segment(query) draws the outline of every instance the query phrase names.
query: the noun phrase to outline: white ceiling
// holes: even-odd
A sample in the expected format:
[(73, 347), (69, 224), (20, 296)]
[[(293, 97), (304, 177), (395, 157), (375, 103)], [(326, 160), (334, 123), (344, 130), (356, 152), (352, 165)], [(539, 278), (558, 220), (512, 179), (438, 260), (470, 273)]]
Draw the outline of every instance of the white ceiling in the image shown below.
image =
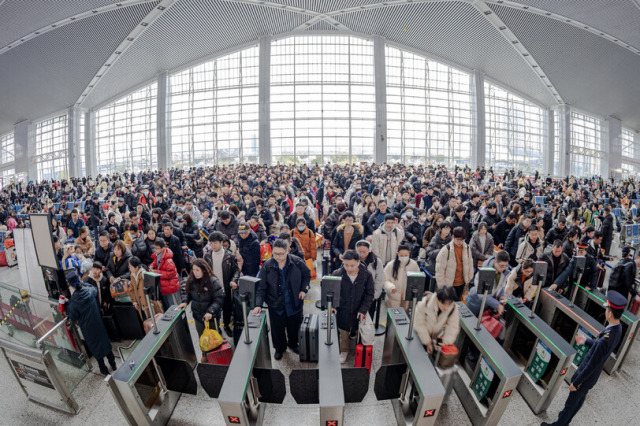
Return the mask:
[(564, 102), (603, 117), (614, 115), (630, 128), (640, 129), (640, 84), (637, 77), (640, 64), (640, 10), (632, 0), (385, 0), (123, 0), (56, 0), (40, 1), (6, 0), (0, 3), (0, 134), (22, 120), (34, 120), (79, 103), (86, 108), (96, 107), (152, 79), (160, 72), (174, 70), (236, 48), (256, 43), (261, 37), (314, 31), (351, 33), (364, 36), (376, 35), (468, 70), (475, 69), (544, 106)]

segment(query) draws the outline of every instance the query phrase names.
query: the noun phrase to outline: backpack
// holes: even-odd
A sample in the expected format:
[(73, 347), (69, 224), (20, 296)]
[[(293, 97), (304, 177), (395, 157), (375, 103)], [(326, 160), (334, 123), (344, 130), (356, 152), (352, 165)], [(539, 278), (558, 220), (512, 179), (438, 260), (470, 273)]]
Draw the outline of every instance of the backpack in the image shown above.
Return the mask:
[(625, 267), (628, 263), (622, 259), (616, 265), (613, 270), (609, 278), (609, 288), (613, 289), (618, 288), (624, 286), (624, 271)]

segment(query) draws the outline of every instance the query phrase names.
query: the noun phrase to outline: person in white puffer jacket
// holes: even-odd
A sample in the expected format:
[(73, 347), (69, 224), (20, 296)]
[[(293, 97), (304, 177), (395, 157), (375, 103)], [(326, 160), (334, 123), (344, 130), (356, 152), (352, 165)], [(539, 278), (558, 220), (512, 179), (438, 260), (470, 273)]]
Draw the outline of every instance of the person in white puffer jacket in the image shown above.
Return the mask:
[(410, 248), (406, 245), (399, 245), (395, 259), (388, 263), (384, 269), (385, 278), (384, 289), (387, 294), (386, 304), (388, 308), (402, 307), (406, 310), (409, 306), (409, 301), (404, 299), (406, 291), (407, 277), (407, 272), (420, 272), (420, 268), (416, 261), (410, 258)]

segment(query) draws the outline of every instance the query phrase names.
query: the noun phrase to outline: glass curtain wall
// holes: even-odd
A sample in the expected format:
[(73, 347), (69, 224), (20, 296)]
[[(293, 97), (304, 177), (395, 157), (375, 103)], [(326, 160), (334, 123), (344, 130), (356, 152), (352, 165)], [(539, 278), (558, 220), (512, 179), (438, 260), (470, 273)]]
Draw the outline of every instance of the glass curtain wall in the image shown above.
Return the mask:
[(571, 145), (570, 154), (571, 174), (577, 176), (592, 176), (600, 174), (601, 166), (601, 159), (604, 157), (602, 141), (603, 124), (601, 119), (575, 111), (571, 111)]
[(12, 132), (0, 136), (0, 168), (9, 163), (13, 163), (15, 159), (14, 133)]
[(544, 152), (545, 128), (544, 124), (545, 110), (526, 100), (493, 84), (485, 83), (486, 135), (486, 165), (493, 167), (495, 171), (502, 171), (506, 169), (520, 170), (529, 175), (533, 175), (537, 169), (542, 174), (544, 165)]
[(169, 80), (169, 121), (172, 162), (175, 167), (203, 166), (217, 164), (258, 163), (259, 124), (258, 120), (259, 108), (258, 102), (259, 92), (259, 48), (255, 46), (211, 61), (172, 75)]
[(468, 164), (470, 160), (472, 131), (472, 99), (470, 75), (422, 56), (391, 46), (386, 46), (387, 136), (387, 153), (389, 162), (401, 162), (407, 164), (445, 164), (449, 166)]
[(37, 175), (39, 181), (52, 179), (59, 180), (68, 178), (68, 132), (67, 115), (66, 114), (36, 123), (35, 128), (36, 156), (32, 159), (36, 163)]
[(134, 171), (157, 169), (156, 105), (157, 101), (157, 84), (153, 83), (134, 92), (96, 111), (95, 115), (96, 133), (97, 174), (101, 174), (117, 172)]
[(271, 49), (271, 151), (273, 163), (324, 163), (329, 162), (341, 164), (362, 161), (373, 162), (375, 139), (375, 98), (373, 56), (373, 42), (354, 37), (334, 36), (300, 36), (273, 41)]

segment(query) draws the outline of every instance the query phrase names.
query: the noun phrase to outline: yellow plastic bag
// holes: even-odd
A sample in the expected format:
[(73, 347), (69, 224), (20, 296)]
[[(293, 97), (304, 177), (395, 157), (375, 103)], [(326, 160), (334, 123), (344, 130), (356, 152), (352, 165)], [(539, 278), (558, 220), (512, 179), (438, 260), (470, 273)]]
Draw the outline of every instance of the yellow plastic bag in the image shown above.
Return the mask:
[(208, 320), (205, 324), (205, 329), (200, 337), (199, 342), (200, 347), (203, 352), (208, 352), (214, 350), (220, 346), (224, 341), (222, 337), (218, 331), (209, 328), (209, 323)]

